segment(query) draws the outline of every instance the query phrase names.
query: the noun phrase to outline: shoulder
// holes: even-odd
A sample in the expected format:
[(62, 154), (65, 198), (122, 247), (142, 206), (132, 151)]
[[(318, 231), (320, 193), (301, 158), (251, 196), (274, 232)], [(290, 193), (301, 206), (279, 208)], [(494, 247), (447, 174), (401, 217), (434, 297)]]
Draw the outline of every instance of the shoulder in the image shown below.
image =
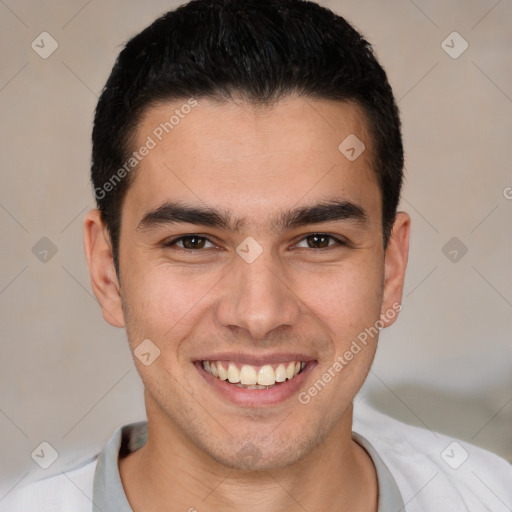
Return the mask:
[(457, 509), (462, 510), (503, 512), (512, 510), (512, 465), (497, 455), (468, 443), (428, 430), (408, 425), (383, 414), (359, 401), (354, 407), (354, 431), (364, 436), (375, 448), (395, 479), (403, 498), (407, 512), (430, 510)]
[(92, 508), (92, 500), (94, 475), (97, 462), (97, 455), (93, 459), (89, 459), (67, 470), (55, 475), (32, 483), (19, 489), (15, 488), (0, 501), (0, 512), (90, 512)]

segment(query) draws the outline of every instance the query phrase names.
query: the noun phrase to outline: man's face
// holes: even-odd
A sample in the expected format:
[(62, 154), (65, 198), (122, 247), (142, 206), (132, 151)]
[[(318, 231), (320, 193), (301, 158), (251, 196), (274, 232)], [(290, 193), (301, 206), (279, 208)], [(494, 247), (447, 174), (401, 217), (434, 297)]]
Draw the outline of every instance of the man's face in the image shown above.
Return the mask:
[[(123, 203), (120, 242), (120, 289), (124, 319), (132, 352), (147, 338), (160, 350), (160, 356), (147, 366), (134, 358), (146, 390), (146, 406), (151, 428), (161, 432), (170, 430), (199, 449), (201, 453), (234, 468), (282, 468), (300, 459), (348, 421), (351, 403), (368, 372), (375, 353), (377, 336), (371, 337), (341, 370), (332, 371), (337, 358), (349, 351), (352, 343), (399, 299), (399, 292), (386, 290), (386, 272), (381, 223), (381, 195), (371, 166), (372, 146), (360, 109), (355, 105), (291, 97), (263, 110), (241, 102), (215, 103), (204, 98), (159, 141), (154, 130), (186, 102), (165, 103), (148, 111), (140, 124), (133, 149), (141, 148), (151, 137), (157, 144), (141, 162)], [(218, 360), (233, 381), (239, 370), (250, 383), (256, 378), (286, 380), (267, 389), (245, 389), (211, 374), (211, 366)], [(367, 148), (353, 162), (350, 147), (343, 153), (337, 146), (353, 133)], [(332, 379), (309, 394), (308, 390), (328, 372)], [(292, 378), (295, 361), (304, 369)], [(203, 361), (209, 361), (210, 371), (204, 369)]]

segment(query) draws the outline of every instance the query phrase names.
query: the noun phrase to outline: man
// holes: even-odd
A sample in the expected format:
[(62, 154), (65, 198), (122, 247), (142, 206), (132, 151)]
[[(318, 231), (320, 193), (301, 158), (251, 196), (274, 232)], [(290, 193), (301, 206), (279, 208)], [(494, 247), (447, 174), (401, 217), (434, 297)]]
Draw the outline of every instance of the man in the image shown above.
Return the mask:
[(393, 323), (399, 313), (408, 251), (410, 218), (397, 210), (402, 180), (403, 156), (399, 117), (390, 86), (368, 43), (342, 18), (314, 3), (295, 0), (195, 0), (160, 18), (125, 45), (98, 102), (93, 133), (92, 179), (99, 207), (85, 218), (85, 246), (92, 286), (108, 323), (125, 329), (144, 388), (148, 422), (122, 427), (94, 461), (33, 485), (12, 498), (9, 511), (61, 510), (110, 512), (223, 511), (504, 511), (512, 508), (512, 470), (505, 460), (466, 444), (467, 458), (455, 471), (440, 456), (451, 440), (398, 422), (362, 407), (354, 417), (353, 402), (371, 367), (380, 330)]

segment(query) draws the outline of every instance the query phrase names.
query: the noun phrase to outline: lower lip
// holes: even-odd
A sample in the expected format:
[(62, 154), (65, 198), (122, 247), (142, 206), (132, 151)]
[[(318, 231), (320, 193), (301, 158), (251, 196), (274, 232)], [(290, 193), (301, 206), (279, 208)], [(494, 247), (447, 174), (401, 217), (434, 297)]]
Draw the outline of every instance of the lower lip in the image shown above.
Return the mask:
[(197, 361), (195, 365), (203, 379), (219, 394), (225, 399), (240, 406), (257, 408), (256, 407), (272, 406), (279, 404), (289, 399), (296, 394), (298, 390), (305, 381), (308, 375), (316, 365), (316, 361), (308, 361), (305, 367), (301, 372), (291, 379), (278, 384), (269, 389), (249, 389), (241, 388), (215, 377), (204, 369), (201, 362)]

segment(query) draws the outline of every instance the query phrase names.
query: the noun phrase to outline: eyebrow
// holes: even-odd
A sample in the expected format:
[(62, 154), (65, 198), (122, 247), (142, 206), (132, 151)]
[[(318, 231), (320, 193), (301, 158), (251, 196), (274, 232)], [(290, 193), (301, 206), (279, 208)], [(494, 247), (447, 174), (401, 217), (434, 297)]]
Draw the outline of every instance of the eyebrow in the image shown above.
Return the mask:
[[(137, 230), (142, 231), (169, 224), (187, 223), (238, 232), (248, 223), (246, 219), (242, 218), (235, 221), (229, 212), (202, 206), (192, 206), (177, 202), (167, 202), (155, 209), (146, 213), (137, 226)], [(283, 213), (273, 222), (274, 229), (284, 230), (314, 224), (336, 221), (354, 221), (359, 224), (368, 225), (368, 215), (362, 207), (350, 201), (344, 200), (331, 200), (308, 206), (302, 206)]]
[(233, 225), (231, 216), (227, 213), (207, 207), (203, 207), (191, 206), (176, 202), (168, 202), (153, 210), (145, 214), (137, 226), (137, 230), (145, 230), (157, 227), (161, 225), (180, 223), (187, 223), (220, 228), (228, 230), (238, 230), (237, 226)]
[(276, 225), (282, 229), (286, 229), (299, 227), (314, 224), (335, 221), (341, 221), (350, 220), (362, 225), (368, 224), (368, 216), (365, 210), (360, 206), (352, 202), (344, 200), (335, 200), (331, 201), (326, 201), (315, 205), (300, 207), (283, 214)]

